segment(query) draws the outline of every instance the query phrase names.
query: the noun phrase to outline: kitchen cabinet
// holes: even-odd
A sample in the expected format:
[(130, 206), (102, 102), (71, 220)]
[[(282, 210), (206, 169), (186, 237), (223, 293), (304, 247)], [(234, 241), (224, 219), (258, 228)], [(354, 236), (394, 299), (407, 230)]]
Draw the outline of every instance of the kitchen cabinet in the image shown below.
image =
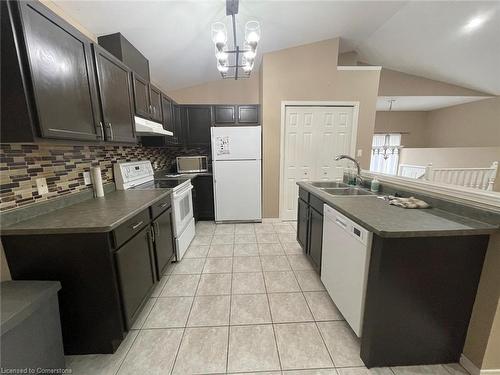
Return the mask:
[(162, 119), (161, 96), (161, 91), (157, 88), (151, 84), (149, 84), (150, 109), (151, 116), (151, 120), (162, 123)]
[[(174, 253), (171, 210), (171, 197), (168, 195), (152, 204), (110, 231), (102, 230), (67, 233), (47, 233), (3, 235), (2, 242), (13, 280), (60, 280), (62, 287), (59, 296), (62, 329), (65, 354), (82, 354), (113, 353), (132, 326)], [(96, 216), (104, 213), (96, 211)]]
[(214, 220), (215, 216), (214, 202), (213, 175), (198, 175), (192, 180), (193, 186), (193, 214), (196, 221), (201, 220)]
[(309, 211), (309, 206), (307, 202), (299, 198), (298, 202), (297, 231), (297, 240), (305, 252), (307, 248), (308, 230), (309, 216), (310, 218)]
[(212, 124), (212, 106), (198, 105), (196, 106), (184, 106), (185, 114), (183, 127), (185, 123), (185, 143), (190, 146), (203, 145), (211, 145), (211, 137), (210, 128)]
[(234, 105), (216, 105), (218, 106), (214, 106), (214, 120), (215, 124), (219, 124), (223, 127), (223, 124), (235, 124), (236, 122), (236, 106)]
[(303, 189), (299, 188), (299, 192), (297, 218), (297, 240), (301, 246), (304, 252), (312, 262), (315, 269), (319, 272), (321, 271), (322, 236), (323, 228), (323, 202)]
[(140, 308), (153, 285), (155, 281), (151, 255), (152, 249), (149, 226), (146, 226), (137, 234), (115, 252), (115, 257), (123, 311), (126, 327), (130, 329), (135, 319), (140, 312)]
[(120, 61), (102, 48), (96, 45), (93, 45), (94, 56), (95, 58), (98, 82), (98, 88), (102, 112), (102, 121), (100, 124), (101, 138), (111, 141), (120, 142), (136, 142), (135, 131), (134, 112), (131, 70)]
[(134, 97), (135, 115), (146, 118), (150, 118), (150, 106), (149, 85), (147, 81), (136, 73), (133, 73), (133, 85)]
[(157, 277), (159, 280), (166, 269), (174, 254), (174, 242), (172, 220), (171, 197), (169, 196), (151, 207), (151, 213), (153, 220), (152, 224), (154, 249), (155, 255), (155, 266)]
[(98, 41), (99, 45), (108, 51), (121, 61), (133, 71), (149, 82), (150, 80), (149, 62), (146, 57), (125, 38), (120, 32), (116, 33), (99, 36)]
[(312, 207), (309, 211), (309, 232), (308, 236), (309, 240), (309, 244), (308, 248), (309, 252), (309, 257), (312, 262), (314, 267), (319, 271), (321, 270), (322, 241), (323, 231), (323, 214)]
[(259, 123), (259, 106), (257, 105), (239, 105), (238, 108), (238, 123), (244, 125), (248, 125), (255, 124)]
[(214, 126), (229, 126), (233, 125), (240, 126), (246, 126), (257, 125), (259, 122), (259, 105), (213, 105), (214, 119)]
[(161, 97), (162, 119), (163, 128), (168, 131), (171, 131), (174, 135), (175, 137), (174, 115), (174, 110), (172, 101), (164, 94), (162, 92)]
[[(2, 3), (2, 28), (9, 24), (5, 41), (2, 33), (2, 59), (7, 58), (2, 64), (2, 87), (12, 98), (8, 100), (9, 112), (20, 113), (10, 115), (9, 121), (16, 121), (17, 116), (23, 121), (11, 123), (2, 131), (2, 141), (34, 141), (36, 137), (91, 141), (100, 139), (102, 133), (99, 129), (99, 106), (95, 78), (94, 65), (92, 61), (91, 41), (76, 29), (40, 3), (34, 2), (8, 2), (7, 7)], [(3, 82), (4, 67), (12, 68), (12, 76)], [(22, 125), (24, 129), (14, 129)], [(11, 50), (3, 50), (9, 46)]]

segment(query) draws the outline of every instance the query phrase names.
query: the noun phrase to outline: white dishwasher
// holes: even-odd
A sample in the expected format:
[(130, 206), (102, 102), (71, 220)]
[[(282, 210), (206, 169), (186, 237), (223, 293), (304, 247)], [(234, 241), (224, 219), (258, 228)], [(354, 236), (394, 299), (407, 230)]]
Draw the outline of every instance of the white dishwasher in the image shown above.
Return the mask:
[(361, 337), (364, 304), (372, 238), (372, 233), (362, 227), (327, 205), (324, 206), (323, 242), (321, 272), (321, 279), (332, 299), (346, 320), (358, 337)]

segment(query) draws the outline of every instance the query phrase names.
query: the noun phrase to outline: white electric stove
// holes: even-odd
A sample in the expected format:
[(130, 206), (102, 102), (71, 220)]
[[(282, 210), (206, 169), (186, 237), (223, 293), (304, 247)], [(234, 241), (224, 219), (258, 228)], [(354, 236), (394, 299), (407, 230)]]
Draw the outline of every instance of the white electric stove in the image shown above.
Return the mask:
[(177, 261), (181, 260), (194, 237), (195, 233), (195, 223), (193, 214), (192, 191), (193, 187), (189, 178), (165, 179), (154, 179), (154, 171), (150, 161), (138, 161), (132, 162), (115, 163), (114, 167), (114, 176), (117, 190), (124, 190), (131, 189), (144, 190), (168, 188), (172, 188), (172, 193), (173, 231), (175, 239), (176, 257)]

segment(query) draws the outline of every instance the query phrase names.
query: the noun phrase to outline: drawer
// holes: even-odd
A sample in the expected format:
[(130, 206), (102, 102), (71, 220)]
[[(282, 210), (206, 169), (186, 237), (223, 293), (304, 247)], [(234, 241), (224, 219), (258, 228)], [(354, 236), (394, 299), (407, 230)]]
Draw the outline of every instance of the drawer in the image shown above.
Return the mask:
[(309, 197), (310, 193), (305, 190), (301, 188), (299, 188), (299, 198), (306, 202), (307, 203), (309, 203)]
[(323, 205), (324, 205), (323, 201), (313, 195), (310, 195), (309, 201), (309, 205), (317, 211), (323, 215)]
[(169, 193), (169, 195), (164, 198), (163, 198), (151, 206), (150, 207), (152, 220), (158, 216), (164, 211), (171, 207), (171, 196)]
[(123, 244), (139, 232), (146, 226), (150, 224), (150, 219), (149, 210), (145, 209), (118, 227), (113, 231), (113, 236), (114, 240), (115, 248), (119, 248)]

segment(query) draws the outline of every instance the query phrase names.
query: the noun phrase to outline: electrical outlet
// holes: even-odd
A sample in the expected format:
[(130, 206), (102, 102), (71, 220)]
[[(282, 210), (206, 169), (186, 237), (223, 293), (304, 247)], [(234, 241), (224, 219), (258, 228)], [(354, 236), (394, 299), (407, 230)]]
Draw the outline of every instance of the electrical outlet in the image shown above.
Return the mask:
[(361, 157), (362, 155), (363, 150), (362, 149), (358, 149), (357, 152), (357, 157)]
[(86, 185), (90, 185), (92, 183), (91, 180), (90, 172), (86, 171), (88, 172), (83, 172), (84, 184)]
[(38, 193), (39, 195), (43, 195), (48, 193), (48, 188), (47, 183), (45, 178), (39, 178), (35, 180), (37, 181), (36, 182)]

